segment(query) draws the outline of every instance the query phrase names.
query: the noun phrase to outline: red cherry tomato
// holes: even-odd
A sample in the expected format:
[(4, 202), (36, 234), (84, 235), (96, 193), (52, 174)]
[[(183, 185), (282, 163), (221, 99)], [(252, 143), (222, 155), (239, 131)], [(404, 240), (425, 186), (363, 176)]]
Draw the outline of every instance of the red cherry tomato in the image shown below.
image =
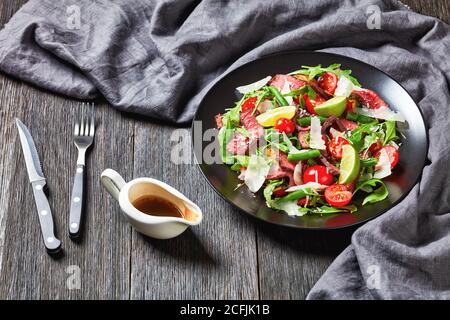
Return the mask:
[[(386, 151), (390, 161), (391, 165), (391, 169), (398, 163), (399, 157), (399, 153), (397, 149), (394, 147), (389, 145), (382, 148), (383, 149)], [(381, 150), (376, 153), (375, 157), (379, 159)]]
[(319, 76), (318, 82), (319, 86), (327, 93), (331, 96), (335, 91), (337, 86), (338, 80), (338, 79), (337, 75), (331, 72), (326, 72), (325, 74), (320, 77)]
[(352, 193), (348, 189), (348, 185), (336, 184), (326, 187), (325, 191), (324, 196), (325, 194), (325, 199), (331, 206), (338, 207), (344, 206), (346, 205), (351, 201), (352, 197)]
[(319, 95), (317, 94), (315, 99), (310, 99), (308, 95), (309, 94), (304, 94), (303, 97), (305, 104), (307, 110), (310, 114), (317, 115), (317, 114), (314, 109), (316, 106), (326, 101), (326, 100)]
[(307, 206), (309, 201), (308, 201), (307, 197), (302, 198), (298, 199), (297, 204), (300, 206)]
[(254, 110), (253, 109), (255, 108), (255, 104), (257, 100), (257, 97), (253, 97), (246, 99), (243, 103), (241, 109), (243, 111), (250, 109)]
[(350, 144), (349, 141), (344, 138), (338, 136), (338, 137), (333, 138), (328, 145), (328, 149), (332, 156), (338, 159), (341, 159), (342, 157), (342, 149), (343, 145)]
[(289, 134), (293, 133), (296, 127), (295, 128), (295, 124), (292, 120), (285, 118), (281, 118), (277, 120), (276, 123), (274, 127), (277, 131), (287, 133), (285, 134)]
[(281, 197), (286, 195), (287, 193), (284, 188), (280, 187), (281, 188), (277, 188), (273, 191), (272, 196), (275, 197)]
[(378, 151), (380, 151), (383, 146), (382, 142), (379, 140), (375, 143), (374, 143), (370, 146), (368, 150), (374, 155), (378, 153)]
[(349, 112), (353, 112), (355, 109), (357, 105), (356, 100), (352, 99), (348, 99), (346, 103), (346, 110)]
[(314, 165), (309, 167), (304, 171), (303, 178), (303, 182), (306, 183), (311, 182), (315, 182), (324, 185), (329, 185), (333, 184), (333, 176), (329, 171), (327, 167), (320, 165)]
[(344, 118), (339, 118), (339, 120), (345, 128), (347, 131), (351, 131), (357, 128), (358, 128), (358, 124), (355, 122), (348, 120)]

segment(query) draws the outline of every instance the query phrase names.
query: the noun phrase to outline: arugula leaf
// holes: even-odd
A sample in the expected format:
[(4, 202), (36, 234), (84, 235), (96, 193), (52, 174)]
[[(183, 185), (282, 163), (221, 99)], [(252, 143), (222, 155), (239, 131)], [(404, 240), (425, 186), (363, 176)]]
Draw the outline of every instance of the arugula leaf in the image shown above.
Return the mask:
[(375, 143), (379, 140), (383, 140), (384, 138), (384, 133), (382, 132), (373, 132), (370, 134), (365, 136), (364, 139), (364, 143), (361, 150), (364, 150), (370, 148), (371, 145)]
[(248, 167), (248, 165), (250, 157), (245, 155), (235, 155), (234, 157), (233, 155), (234, 164), (229, 168), (234, 171), (240, 171), (241, 167)]
[(233, 156), (226, 150), (226, 146), (230, 139), (231, 139), (234, 129), (230, 128), (230, 124), (228, 121), (219, 131), (218, 136), (218, 140), (220, 149), (220, 153), (222, 161), (227, 164), (233, 164)]
[(383, 145), (385, 145), (391, 141), (398, 139), (398, 137), (396, 131), (396, 123), (397, 122), (388, 120), (389, 121), (384, 122), (385, 131), (385, 135), (383, 143)]
[(289, 73), (289, 75), (300, 74), (307, 75), (309, 79), (313, 79), (318, 76), (326, 72), (330, 72), (335, 74), (339, 77), (344, 76), (350, 80), (355, 86), (361, 87), (361, 85), (357, 79), (351, 75), (352, 71), (350, 70), (344, 70), (340, 69), (341, 65), (339, 64), (333, 64), (327, 67), (323, 67), (320, 64), (316, 66), (302, 66), (302, 68), (293, 72)]
[(275, 148), (285, 153), (288, 153), (290, 148), (288, 144), (283, 137), (279, 132), (272, 128), (270, 129), (266, 129), (265, 132), (265, 139), (270, 146)]
[(282, 180), (270, 180), (266, 187), (264, 188), (263, 193), (265, 199), (268, 206), (271, 207), (273, 206), (271, 205), (273, 201), (272, 198), (272, 194), (276, 187), (277, 187), (284, 183), (283, 182)]
[(378, 128), (378, 124), (371, 123), (362, 125), (348, 133), (347, 136), (348, 139), (358, 152), (359, 151), (364, 147), (364, 141), (363, 139), (365, 135), (374, 133)]
[[(364, 205), (368, 203), (375, 203), (383, 200), (387, 198), (389, 192), (385, 184), (382, 180), (374, 178), (372, 179), (358, 183), (357, 187), (353, 193), (354, 194), (360, 190), (364, 192), (366, 187), (371, 187), (372, 189), (371, 193), (367, 196), (364, 199), (362, 205)], [(373, 188), (377, 186), (377, 185), (381, 185), (377, 189), (373, 190)]]
[(324, 205), (320, 207), (316, 207), (306, 208), (308, 207), (300, 208), (299, 210), (304, 213), (315, 214), (328, 214), (337, 213), (348, 212), (352, 213), (357, 211), (357, 207), (355, 205), (351, 205), (340, 207), (335, 207), (327, 205)]

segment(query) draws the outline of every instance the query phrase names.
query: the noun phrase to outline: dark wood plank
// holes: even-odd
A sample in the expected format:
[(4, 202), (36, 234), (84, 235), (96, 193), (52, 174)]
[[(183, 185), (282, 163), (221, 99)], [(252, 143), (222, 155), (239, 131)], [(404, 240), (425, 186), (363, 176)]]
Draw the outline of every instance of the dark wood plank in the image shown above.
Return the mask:
[[(88, 195), (86, 233), (81, 244), (72, 243), (67, 237), (68, 203), (72, 182), (75, 151), (70, 137), (71, 123), (76, 112), (76, 102), (49, 94), (0, 75), (0, 253), (0, 298), (49, 298), (81, 298), (86, 299), (105, 298), (211, 298), (303, 298), (334, 258), (350, 241), (351, 229), (324, 234), (293, 231), (253, 222), (240, 214), (216, 195), (192, 165), (175, 166), (168, 161), (171, 144), (167, 139), (173, 128), (147, 122), (135, 121), (102, 104), (97, 110), (97, 118), (100, 124), (94, 149), (88, 160), (88, 189), (93, 191)], [(201, 225), (170, 241), (151, 240), (132, 231), (121, 216), (118, 205), (102, 190), (98, 177), (105, 167), (113, 167), (127, 179), (143, 175), (159, 178), (179, 189), (203, 208), (205, 219)], [(50, 200), (66, 255), (54, 261), (45, 253), (40, 236), (32, 194), (27, 179), (13, 117), (19, 117), (29, 126), (37, 143), (49, 181)], [(448, 23), (450, 19), (448, 0), (402, 0), (414, 10), (440, 18)], [(0, 1), (0, 26), (7, 22), (26, 0)], [(65, 284), (69, 276), (65, 268), (74, 264), (81, 268), (81, 290), (69, 290)], [(156, 144), (158, 153), (151, 152)]]
[[(0, 298), (48, 299), (59, 298), (120, 298), (125, 299), (129, 297), (129, 276), (130, 272), (129, 257), (131, 241), (131, 229), (122, 219), (117, 205), (101, 187), (99, 177), (102, 170), (107, 167), (115, 167), (127, 177), (132, 175), (132, 142), (133, 126), (118, 113), (103, 104), (97, 108), (96, 117), (99, 124), (94, 147), (89, 155), (87, 166), (87, 185), (86, 218), (84, 228), (86, 232), (80, 243), (75, 243), (70, 240), (67, 233), (69, 205), (76, 158), (76, 152), (72, 138), (73, 120), (78, 117), (79, 103), (32, 88), (1, 76), (0, 83), (4, 90), (0, 91), (2, 130), (2, 162), (2, 209), (4, 213), (2, 224), (5, 232), (2, 271), (0, 275)], [(14, 117), (19, 117), (30, 129), (35, 140), (47, 178), (50, 195), (49, 199), (54, 215), (59, 237), (62, 241), (65, 255), (61, 258), (56, 260), (47, 255), (42, 243), (32, 192), (28, 180), (16, 128), (14, 122)], [(80, 270), (80, 290), (70, 290), (65, 284), (70, 275), (66, 273), (68, 266), (78, 266)]]
[(422, 14), (436, 17), (442, 20), (447, 23), (450, 23), (450, 4), (448, 0), (402, 0), (403, 3), (408, 6), (413, 10)]
[[(170, 161), (170, 152), (175, 143), (169, 140), (174, 128), (147, 122), (137, 122), (135, 130), (135, 177), (145, 176), (159, 179), (178, 189), (202, 208), (204, 219), (201, 224), (188, 230), (180, 236), (171, 240), (154, 240), (133, 232), (131, 289), (131, 299), (258, 299), (258, 289), (255, 232), (253, 224), (220, 198), (208, 185), (198, 169), (192, 164), (175, 164)], [(190, 146), (189, 130), (181, 129), (186, 131), (186, 143)]]

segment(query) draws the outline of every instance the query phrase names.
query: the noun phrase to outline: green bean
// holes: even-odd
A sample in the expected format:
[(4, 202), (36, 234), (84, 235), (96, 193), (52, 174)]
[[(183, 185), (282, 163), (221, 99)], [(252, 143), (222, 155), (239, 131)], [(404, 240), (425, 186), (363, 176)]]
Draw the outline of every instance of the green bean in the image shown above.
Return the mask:
[(361, 167), (370, 167), (376, 165), (378, 161), (376, 158), (367, 158), (369, 159), (364, 159), (360, 160), (360, 163)]
[(310, 150), (297, 153), (289, 153), (288, 156), (288, 160), (290, 161), (294, 161), (305, 160), (318, 157), (321, 155), (319, 150), (313, 149)]
[(287, 101), (277, 88), (270, 86), (268, 87), (267, 87), (270, 92), (277, 100), (281, 106), (288, 106), (289, 104)]
[[(297, 123), (302, 126), (309, 126), (311, 123), (311, 117), (302, 117), (297, 119)], [(318, 116), (321, 123), (324, 123), (322, 122), (326, 121), (327, 117), (319, 116)]]
[(278, 201), (284, 202), (285, 201), (292, 201), (306, 197), (307, 195), (304, 190), (298, 190), (296, 191), (290, 192), (289, 194), (279, 199)]
[(347, 112), (346, 119), (353, 121), (355, 121), (355, 123), (358, 119), (358, 114), (350, 112)]
[(346, 116), (346, 119), (357, 122), (362, 123), (370, 123), (378, 121), (374, 118), (362, 115), (356, 114), (357, 113), (348, 112)]

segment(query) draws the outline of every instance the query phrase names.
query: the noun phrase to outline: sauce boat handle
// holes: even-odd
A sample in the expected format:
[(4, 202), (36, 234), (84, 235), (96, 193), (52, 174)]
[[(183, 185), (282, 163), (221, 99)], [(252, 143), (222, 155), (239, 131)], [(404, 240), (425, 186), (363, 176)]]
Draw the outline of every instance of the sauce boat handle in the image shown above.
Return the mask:
[(101, 177), (101, 181), (103, 185), (112, 196), (113, 196), (118, 202), (121, 189), (123, 188), (126, 183), (119, 173), (114, 170), (110, 169), (107, 169), (102, 172)]

